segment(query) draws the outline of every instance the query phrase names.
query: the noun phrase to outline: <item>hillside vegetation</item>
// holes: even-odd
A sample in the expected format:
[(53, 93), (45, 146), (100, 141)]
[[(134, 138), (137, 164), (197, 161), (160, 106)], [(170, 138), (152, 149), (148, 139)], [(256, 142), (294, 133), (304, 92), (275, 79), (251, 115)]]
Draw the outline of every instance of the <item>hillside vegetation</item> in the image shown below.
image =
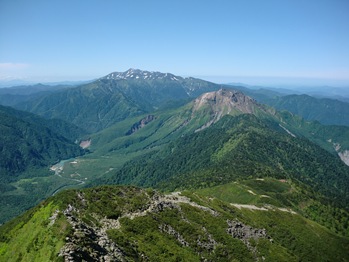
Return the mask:
[(28, 111), (42, 116), (46, 118), (57, 118), (65, 120), (78, 126), (91, 133), (99, 131), (127, 118), (154, 111), (158, 108), (166, 107), (167, 103), (181, 104), (183, 100), (200, 95), (205, 92), (214, 90), (218, 90), (220, 86), (206, 81), (190, 78), (183, 78), (169, 74), (165, 74), (157, 72), (150, 72), (131, 69), (123, 73), (112, 73), (91, 83), (72, 88), (61, 90), (51, 94), (34, 99), (17, 106), (20, 109)]
[(143, 190), (132, 187), (113, 187), (109, 186), (82, 190), (67, 191), (47, 200), (43, 203), (0, 229), (0, 259), (8, 261), (47, 261), (48, 257), (52, 261), (63, 261), (64, 259), (93, 261), (103, 257), (104, 260), (128, 261), (176, 261), (180, 260), (191, 261), (253, 261), (257, 260), (276, 261), (337, 261), (349, 259), (348, 248), (349, 240), (335, 235), (317, 224), (289, 211), (274, 209), (266, 210), (251, 210), (247, 208), (238, 208), (228, 202), (213, 198), (208, 194), (186, 192), (184, 196), (177, 193), (165, 195), (152, 190)]
[(75, 137), (79, 134), (79, 129), (64, 123), (58, 120), (46, 121), (33, 115), (15, 110), (5, 107), (0, 107), (0, 126), (2, 137), (0, 144), (1, 159), (0, 164), (2, 179), (6, 174), (11, 175), (19, 174), (32, 168), (38, 168), (50, 165), (62, 159), (65, 159), (80, 155), (83, 153), (82, 149), (67, 138), (62, 135), (69, 133), (69, 137)]
[[(238, 91), (198, 79), (178, 77), (169, 73), (152, 72), (130, 69), (123, 73), (114, 72), (93, 82), (27, 100), (22, 107), (41, 116), (0, 106), (0, 130), (5, 136), (0, 145), (1, 158), (0, 209), (0, 224), (38, 203), (38, 205), (0, 227), (0, 261), (349, 261), (349, 168), (345, 163), (345, 156), (349, 154), (349, 126), (327, 126), (307, 120), (287, 111), (280, 111), (262, 104)], [(271, 94), (262, 94), (272, 99)], [(77, 144), (88, 148), (83, 150)]]
[(262, 176), (268, 176), (285, 179), (290, 178), (300, 181), (313, 187), (313, 189), (321, 192), (329, 197), (340, 198), (344, 206), (348, 199), (348, 187), (349, 168), (335, 156), (305, 139), (296, 138), (288, 134), (278, 126), (274, 126), (273, 122), (263, 121), (252, 115), (240, 115), (235, 117), (227, 116), (209, 128), (180, 138), (170, 143), (157, 152), (155, 151), (125, 164), (120, 170), (110, 174), (107, 183), (120, 183), (147, 186), (164, 187), (171, 190), (189, 187), (197, 188), (226, 183), (239, 178), (246, 178)]
[(283, 94), (276, 91), (270, 90), (263, 88), (256, 90), (238, 86), (232, 86), (230, 87), (241, 91), (257, 100), (259, 103), (266, 104), (280, 111), (285, 110), (300, 116), (306, 120), (311, 121), (317, 121), (325, 125), (336, 125), (349, 126), (349, 116), (347, 112), (349, 111), (349, 103), (335, 99), (327, 98), (319, 98), (304, 94), (300, 95), (292, 94)]
[[(49, 170), (50, 166), (63, 159), (67, 159), (84, 154), (84, 150), (67, 138), (76, 138), (84, 133), (78, 128), (60, 120), (46, 120), (29, 113), (18, 111), (11, 108), (0, 106), (0, 131), (1, 135), (0, 148), (0, 209), (8, 211), (0, 213), (0, 223), (1, 223), (31, 207), (53, 192), (55, 187), (61, 187), (62, 183), (57, 180)], [(64, 186), (67, 181), (62, 181)]]

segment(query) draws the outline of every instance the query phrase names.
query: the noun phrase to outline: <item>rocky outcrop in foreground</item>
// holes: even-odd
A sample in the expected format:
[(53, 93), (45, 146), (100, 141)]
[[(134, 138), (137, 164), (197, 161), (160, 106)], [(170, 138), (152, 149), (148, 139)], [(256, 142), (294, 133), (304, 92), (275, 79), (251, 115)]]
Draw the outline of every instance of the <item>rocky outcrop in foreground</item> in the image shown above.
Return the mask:
[[(149, 198), (148, 203), (139, 210), (132, 212), (126, 212), (115, 219), (106, 218), (96, 214), (90, 214), (97, 222), (94, 224), (84, 222), (81, 218), (80, 210), (70, 205), (62, 212), (72, 228), (72, 233), (65, 239), (66, 243), (61, 249), (59, 255), (66, 261), (128, 261), (126, 251), (108, 236), (108, 230), (123, 230), (121, 220), (126, 218), (132, 220), (136, 218), (163, 212), (166, 210), (175, 210), (181, 213), (182, 205), (184, 204), (203, 211), (213, 217), (218, 217), (222, 215), (213, 209), (198, 204), (183, 196), (181, 196), (179, 192), (175, 192), (167, 195), (156, 194)], [(199, 250), (212, 253), (220, 243), (202, 226), (203, 235), (198, 235), (194, 243), (190, 243), (181, 233), (171, 225), (166, 223), (159, 223), (158, 228), (159, 232), (163, 233), (176, 240), (179, 245), (185, 247), (199, 248)], [(227, 224), (226, 233), (237, 239), (241, 240), (253, 254), (257, 253), (257, 249), (250, 245), (249, 239), (269, 238), (265, 229), (256, 229), (242, 223), (237, 220), (227, 220)], [(51, 218), (51, 226), (54, 222), (60, 211), (56, 211)], [(80, 192), (78, 196), (83, 205), (86, 205), (86, 200)], [(149, 261), (145, 254), (139, 254), (140, 258), (145, 261)], [(191, 222), (183, 216), (182, 220), (186, 223), (190, 224)]]

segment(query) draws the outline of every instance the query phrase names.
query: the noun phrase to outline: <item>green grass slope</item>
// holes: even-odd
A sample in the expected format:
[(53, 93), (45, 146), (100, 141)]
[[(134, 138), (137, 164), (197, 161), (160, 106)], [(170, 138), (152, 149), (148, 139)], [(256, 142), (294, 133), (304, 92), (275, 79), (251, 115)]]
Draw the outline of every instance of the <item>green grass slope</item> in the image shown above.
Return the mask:
[(213, 197), (229, 203), (236, 203), (246, 205), (255, 205), (259, 207), (273, 207), (273, 209), (281, 208), (286, 212), (291, 209), (307, 218), (317, 222), (325, 226), (334, 233), (349, 237), (349, 214), (347, 210), (333, 206), (319, 194), (303, 184), (292, 182), (292, 180), (277, 179), (265, 177), (267, 178), (260, 178), (244, 180), (240, 180), (222, 185), (195, 190), (196, 195), (208, 197)]
[[(261, 260), (272, 261), (345, 261), (349, 259), (349, 240), (332, 233), (325, 228), (299, 215), (279, 210), (252, 210), (245, 208), (238, 208), (230, 204), (229, 200), (222, 200), (208, 192), (186, 192), (182, 195), (177, 193), (165, 195), (152, 190), (143, 190), (132, 187), (105, 186), (91, 189), (65, 191), (47, 200), (35, 208), (0, 228), (0, 261), (63, 261), (68, 258), (77, 261), (98, 261), (101, 257), (105, 259), (127, 261), (251, 261)], [(232, 192), (229, 197), (235, 197)]]

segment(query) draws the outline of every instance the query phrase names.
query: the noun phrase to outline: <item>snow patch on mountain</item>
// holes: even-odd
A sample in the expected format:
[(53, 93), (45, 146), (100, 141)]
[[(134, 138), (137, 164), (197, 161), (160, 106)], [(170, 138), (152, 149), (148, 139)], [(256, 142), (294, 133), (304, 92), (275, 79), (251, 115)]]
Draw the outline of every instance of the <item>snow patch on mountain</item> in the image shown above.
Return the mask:
[(103, 79), (113, 80), (117, 80), (124, 79), (124, 80), (131, 79), (138, 79), (149, 80), (166, 79), (174, 81), (178, 81), (183, 80), (183, 78), (178, 76), (176, 76), (170, 73), (167, 73), (144, 71), (137, 69), (130, 68), (130, 69), (124, 72), (114, 72), (102, 78)]

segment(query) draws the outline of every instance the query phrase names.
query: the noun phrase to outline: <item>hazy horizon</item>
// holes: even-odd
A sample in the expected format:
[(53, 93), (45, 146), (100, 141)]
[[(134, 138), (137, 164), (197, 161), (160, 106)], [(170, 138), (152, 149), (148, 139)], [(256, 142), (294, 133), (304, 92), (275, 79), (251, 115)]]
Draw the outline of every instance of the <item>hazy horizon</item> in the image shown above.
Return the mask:
[[(182, 75), (182, 77), (192, 77), (202, 79), (211, 82), (221, 84), (231, 84), (248, 86), (263, 87), (292, 89), (307, 88), (320, 88), (324, 87), (344, 89), (345, 88), (349, 88), (349, 82), (345, 80), (324, 79), (302, 78), (279, 77), (237, 76), (211, 76), (189, 75)], [(32, 79), (34, 80), (26, 79), (16, 79), (0, 80), (0, 88), (4, 88), (13, 87), (21, 85), (50, 84), (52, 85), (56, 84), (67, 83), (76, 84), (92, 81), (104, 76), (104, 75), (96, 77), (83, 77), (51, 79)], [(166, 73), (172, 73), (171, 71)]]
[(246, 0), (209, 2), (195, 1), (185, 1), (167, 2), (155, 0), (151, 1), (79, 1), (29, 1), (0, 1), (0, 82), (9, 79), (23, 79), (30, 82), (52, 82), (88, 80), (100, 77), (115, 71), (124, 71), (131, 67), (151, 71), (171, 72), (176, 75), (197, 77), (216, 82), (241, 82), (251, 85), (312, 85), (349, 86), (349, 2), (344, 0), (300, 1), (268, 1)]

